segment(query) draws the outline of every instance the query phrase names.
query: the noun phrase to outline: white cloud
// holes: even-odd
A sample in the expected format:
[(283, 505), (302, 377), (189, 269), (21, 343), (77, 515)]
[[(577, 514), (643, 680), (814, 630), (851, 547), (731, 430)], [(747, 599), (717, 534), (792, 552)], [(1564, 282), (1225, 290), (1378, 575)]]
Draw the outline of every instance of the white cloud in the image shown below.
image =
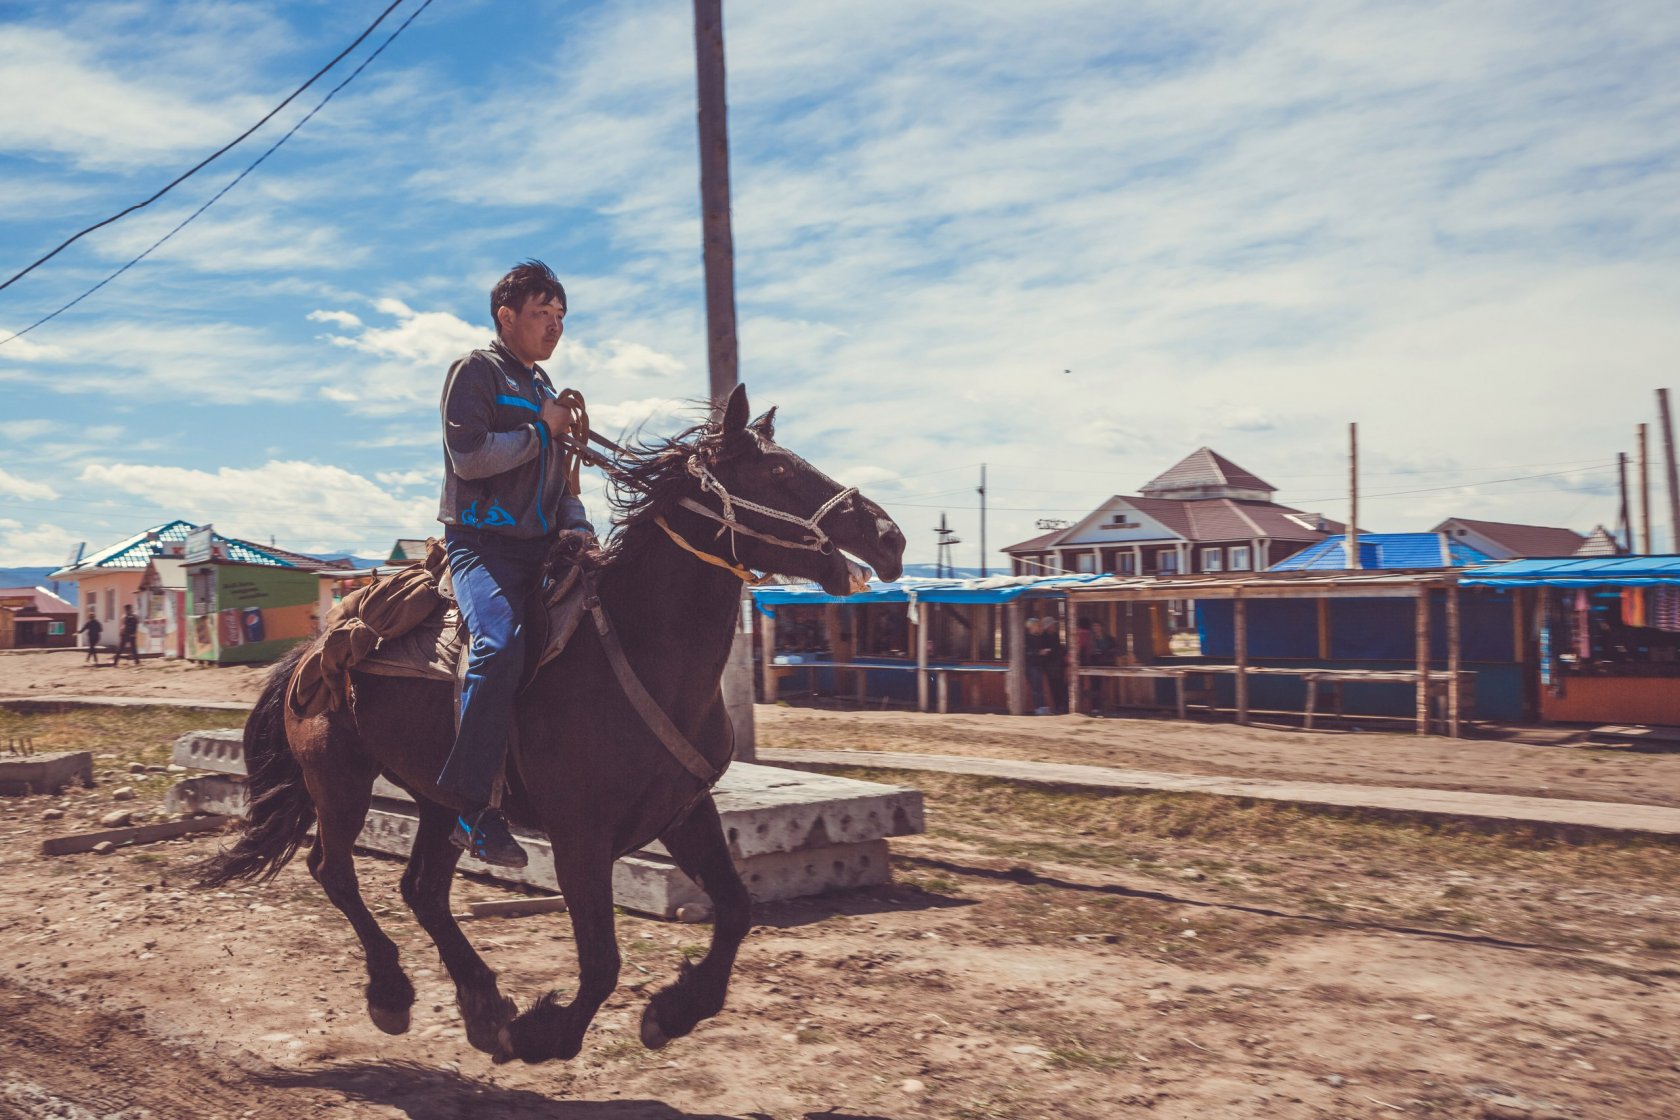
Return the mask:
[(0, 564), (9, 567), (34, 567), (65, 564), (72, 548), (84, 539), (80, 536), (55, 524), (41, 523), (26, 524), (14, 519), (0, 517)]
[(353, 313), (345, 311), (314, 310), (306, 317), (311, 321), (332, 323), (342, 329), (352, 329), (362, 325), (362, 320)]
[(151, 502), (166, 494), (170, 505), (192, 520), (213, 522), (220, 532), (261, 542), (272, 537), (283, 547), (306, 553), (348, 547), (361, 551), (388, 547), (390, 540), (428, 531), (435, 522), (436, 496), (399, 498), (367, 478), (338, 466), (296, 461), (270, 461), (259, 467), (209, 470), (134, 464), (91, 464), (83, 468), (78, 480), (90, 486), (126, 493)]
[(58, 492), (51, 486), (45, 483), (20, 477), (0, 467), (0, 496), (20, 498), (27, 500), (49, 500), (59, 497)]

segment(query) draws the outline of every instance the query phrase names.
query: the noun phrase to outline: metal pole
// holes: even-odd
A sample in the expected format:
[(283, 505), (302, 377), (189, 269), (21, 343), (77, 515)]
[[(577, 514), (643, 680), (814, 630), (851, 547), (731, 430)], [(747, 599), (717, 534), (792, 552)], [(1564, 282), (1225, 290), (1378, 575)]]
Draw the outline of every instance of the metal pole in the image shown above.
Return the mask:
[(978, 490), (980, 501), (980, 576), (985, 579), (988, 575), (986, 539), (986, 497), (987, 493), (986, 464), (982, 462), (981, 469), (980, 484)]
[(1667, 388), (1658, 388), (1657, 394), (1665, 451), (1665, 462), (1670, 514), (1670, 528), (1674, 553), (1680, 553), (1680, 481), (1677, 476), (1674, 435)]
[(710, 393), (715, 408), (720, 409), (739, 380), (734, 286), (725, 69), (721, 0), (694, 0), (697, 69), (699, 142)]
[(1627, 469), (1627, 453), (1618, 451), (1617, 466), (1618, 470), (1620, 501), (1617, 530), (1621, 537), (1625, 552), (1632, 554), (1634, 542), (1629, 499)]

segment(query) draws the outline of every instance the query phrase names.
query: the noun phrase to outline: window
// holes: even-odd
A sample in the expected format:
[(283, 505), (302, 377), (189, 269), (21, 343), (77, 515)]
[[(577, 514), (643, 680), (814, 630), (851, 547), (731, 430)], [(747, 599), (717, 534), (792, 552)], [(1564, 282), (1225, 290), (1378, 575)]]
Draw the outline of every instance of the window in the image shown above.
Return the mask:
[(55, 621), (49, 623), (48, 633), (52, 636), (63, 636), (66, 632), (66, 624), (61, 621)]
[(106, 588), (104, 595), (104, 617), (108, 620), (114, 620), (116, 616), (115, 593), (114, 588)]
[(1232, 546), (1229, 551), (1229, 566), (1231, 571), (1246, 571), (1251, 569), (1251, 550), (1249, 546)]
[(1115, 566), (1116, 574), (1130, 576), (1137, 574), (1137, 559), (1135, 553), (1127, 552), (1119, 555)]
[(1095, 551), (1087, 551), (1076, 554), (1075, 559), (1075, 571), (1082, 574), (1093, 574), (1097, 572), (1097, 559)]
[(1156, 553), (1157, 573), (1161, 575), (1177, 575), (1179, 570), (1179, 557), (1176, 550), (1169, 550)]
[(1134, 528), (1138, 527), (1138, 523), (1130, 519), (1128, 515), (1124, 513), (1116, 513), (1111, 516), (1109, 528)]
[(1219, 572), (1223, 570), (1223, 548), (1214, 547), (1202, 549), (1202, 571), (1207, 572)]

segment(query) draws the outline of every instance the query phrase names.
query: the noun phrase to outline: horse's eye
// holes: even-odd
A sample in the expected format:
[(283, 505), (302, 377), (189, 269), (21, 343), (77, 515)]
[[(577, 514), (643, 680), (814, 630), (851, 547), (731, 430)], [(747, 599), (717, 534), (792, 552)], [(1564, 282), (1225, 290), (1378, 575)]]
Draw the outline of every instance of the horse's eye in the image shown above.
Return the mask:
[(786, 474), (786, 466), (778, 464), (771, 467), (769, 472), (772, 476), (779, 477)]

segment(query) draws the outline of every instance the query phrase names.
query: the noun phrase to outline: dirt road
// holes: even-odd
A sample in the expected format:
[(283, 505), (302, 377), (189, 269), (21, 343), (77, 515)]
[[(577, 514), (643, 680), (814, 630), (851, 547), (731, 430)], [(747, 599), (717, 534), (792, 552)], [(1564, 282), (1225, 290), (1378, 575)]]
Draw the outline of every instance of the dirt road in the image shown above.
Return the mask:
[[(621, 916), (622, 980), (574, 1063), (499, 1067), (466, 1045), (437, 956), (396, 895), (397, 861), (359, 860), (364, 887), (421, 993), (409, 1035), (383, 1036), (364, 1016), (361, 960), (352, 935), (297, 861), (266, 887), (200, 892), (187, 887), (188, 868), (223, 840), (203, 835), (100, 855), (39, 856), (42, 838), (85, 829), (116, 808), (155, 812), (172, 776), (128, 770), (162, 763), (180, 730), (228, 723), (227, 713), (107, 710), (0, 718), (0, 734), (33, 736), (42, 747), (81, 743), (99, 752), (95, 789), (5, 800), (0, 849), (0, 1118), (344, 1117), (605, 1120), (1100, 1120), (1133, 1115), (1204, 1120), (1389, 1116), (1668, 1119), (1680, 1091), (1680, 849), (1630, 840), (1564, 844), (1540, 836), (1319, 816), (1291, 807), (1194, 796), (1061, 794), (952, 775), (917, 776), (928, 801), (929, 833), (894, 841), (894, 887), (759, 907), (724, 1014), (658, 1053), (642, 1050), (634, 1030), (644, 1002), (705, 939), (707, 929)], [(1191, 748), (1261, 771), (1323, 760), (1323, 744), (1442, 752), (1481, 747), (1400, 737), (1309, 737), (1215, 727), (960, 717), (935, 736), (936, 717), (813, 714), (760, 708), (765, 741), (820, 734), (859, 746), (1021, 752), (1178, 769), (1209, 764)], [(472, 922), (467, 931), (520, 1003), (574, 982), (575, 956), (565, 915)], [(143, 687), (229, 681), (232, 696), (252, 683), (220, 670), (88, 670)], [(1506, 781), (1546, 776), (1566, 752), (1529, 747)], [(498, 885), (460, 880), (456, 900), (507, 896)]]

